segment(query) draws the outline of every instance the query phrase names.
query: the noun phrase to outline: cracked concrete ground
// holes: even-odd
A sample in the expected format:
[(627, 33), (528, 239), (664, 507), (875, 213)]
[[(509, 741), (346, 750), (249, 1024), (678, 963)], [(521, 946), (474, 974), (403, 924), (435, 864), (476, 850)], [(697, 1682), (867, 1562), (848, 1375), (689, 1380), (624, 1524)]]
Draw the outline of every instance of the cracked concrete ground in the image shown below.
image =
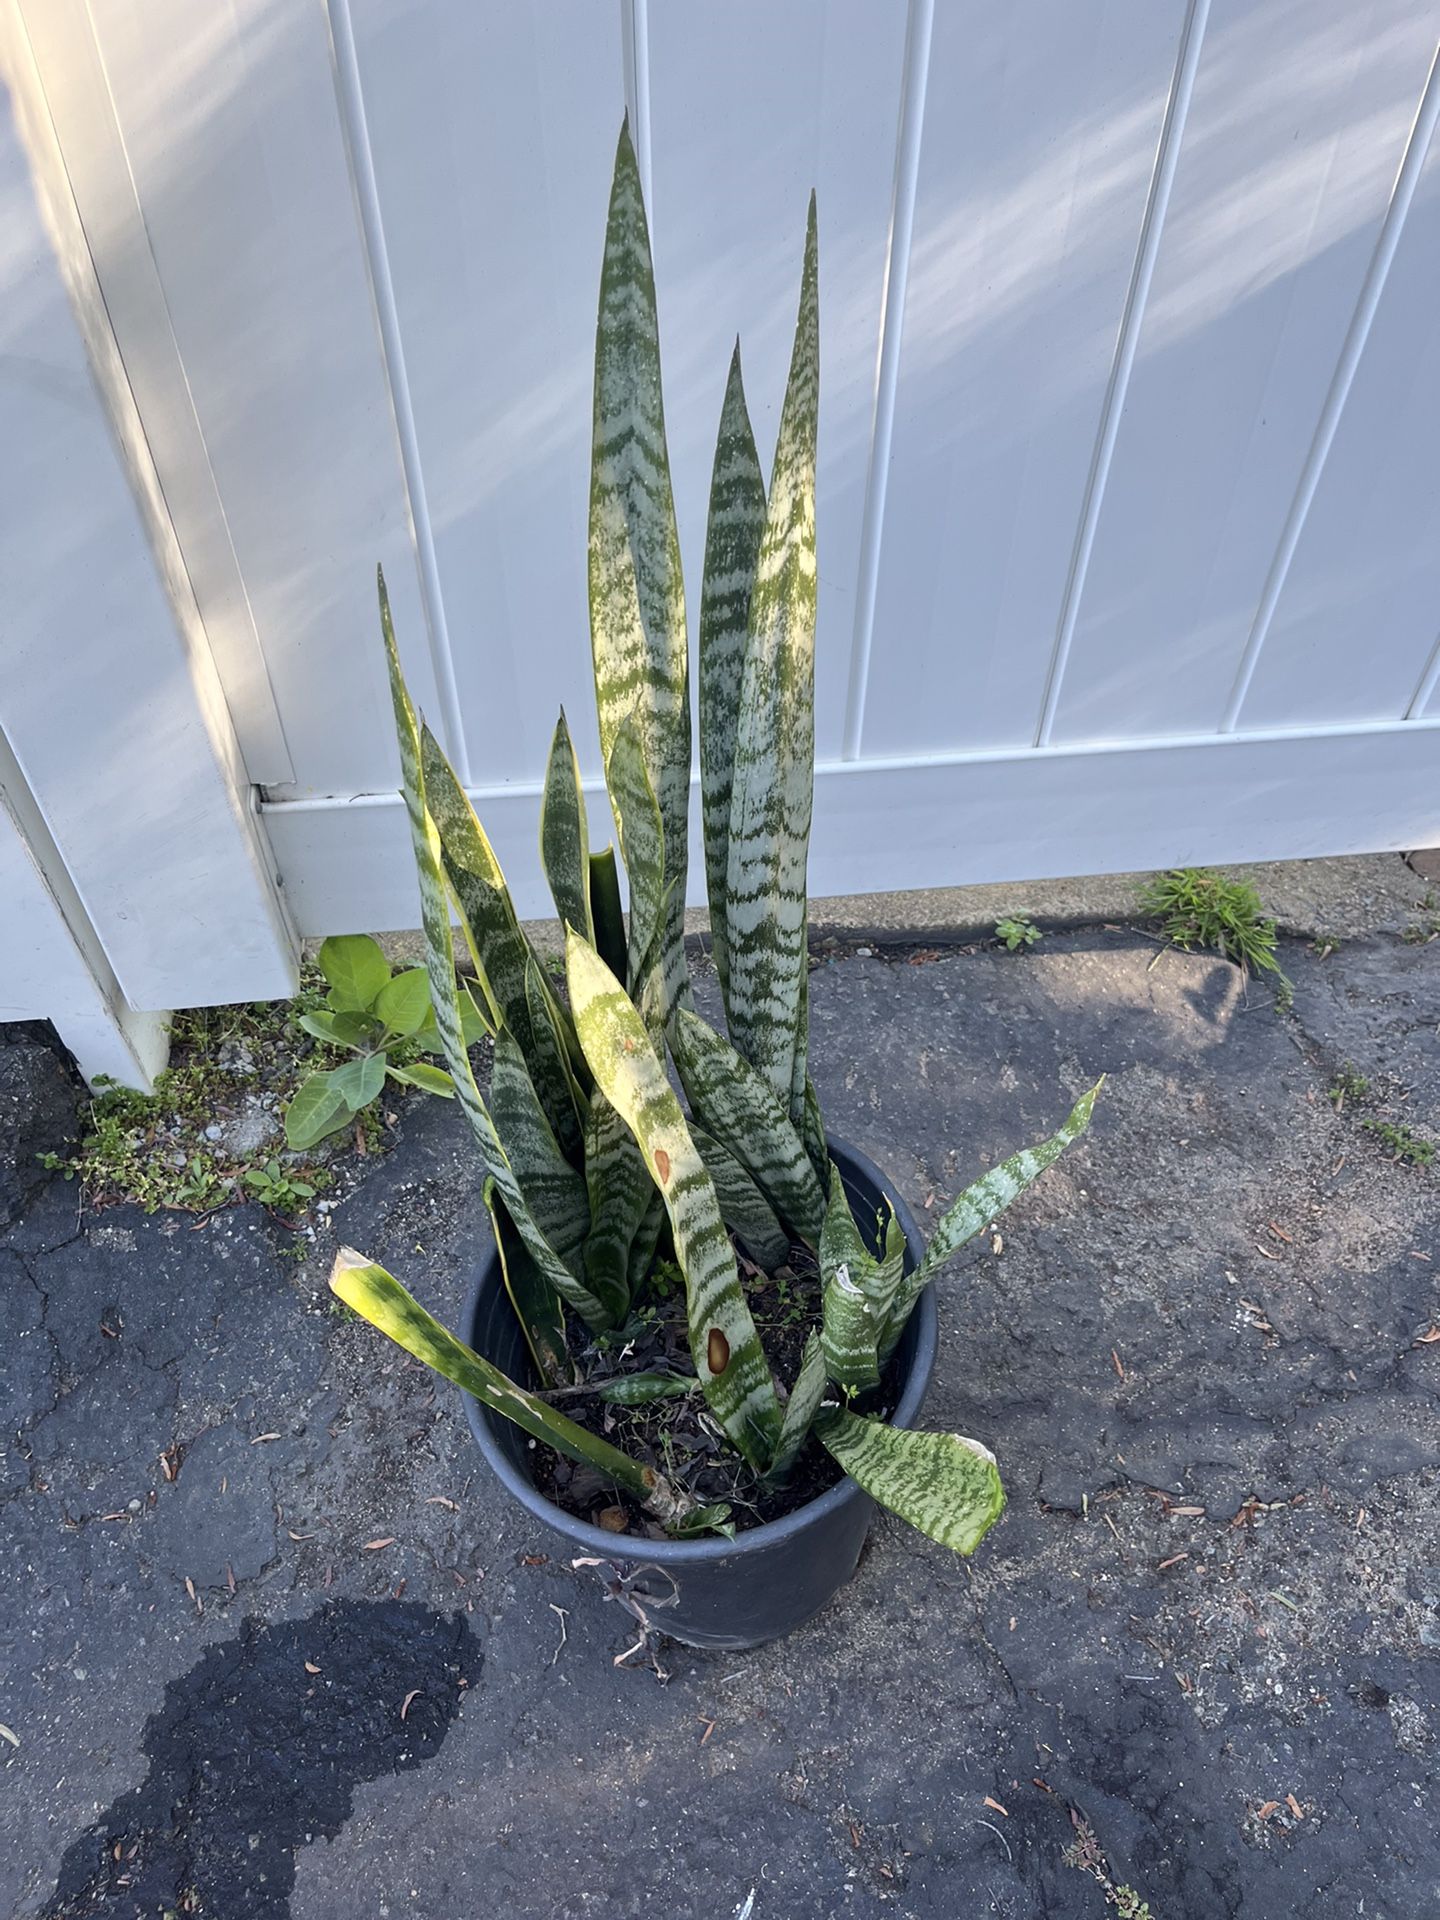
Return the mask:
[[(0, 1241), (5, 1451), (0, 1589), (5, 1779), (0, 1906), (20, 1917), (199, 1913), (225, 1920), (502, 1913), (520, 1920), (731, 1915), (753, 1887), (755, 1920), (875, 1916), (1102, 1916), (1103, 1887), (1064, 1860), (1079, 1816), (1155, 1920), (1409, 1919), (1440, 1907), (1433, 1805), (1440, 1641), (1440, 1178), (1387, 1156), (1366, 1117), (1440, 1139), (1440, 947), (1373, 937), (1322, 959), (1292, 944), (1293, 1013), (1220, 962), (1110, 930), (1053, 935), (1029, 955), (830, 952), (811, 977), (814, 1068), (832, 1126), (879, 1160), (924, 1217), (984, 1165), (1049, 1130), (1098, 1071), (1110, 1075), (1092, 1134), (940, 1282), (942, 1354), (926, 1417), (995, 1446), (1011, 1492), (1008, 1514), (969, 1564), (882, 1519), (851, 1588), (792, 1640), (742, 1655), (669, 1651), (670, 1681), (613, 1663), (631, 1624), (488, 1484), (450, 1393), (324, 1302), (324, 1248), (302, 1265), (265, 1213), (84, 1215), (63, 1181), (29, 1193)], [(384, 1260), (452, 1319), (488, 1232), (459, 1116), (417, 1099), (404, 1107), (394, 1146), (337, 1211), (336, 1233)], [(1337, 1111), (1327, 1093), (1344, 1065), (1370, 1083)]]

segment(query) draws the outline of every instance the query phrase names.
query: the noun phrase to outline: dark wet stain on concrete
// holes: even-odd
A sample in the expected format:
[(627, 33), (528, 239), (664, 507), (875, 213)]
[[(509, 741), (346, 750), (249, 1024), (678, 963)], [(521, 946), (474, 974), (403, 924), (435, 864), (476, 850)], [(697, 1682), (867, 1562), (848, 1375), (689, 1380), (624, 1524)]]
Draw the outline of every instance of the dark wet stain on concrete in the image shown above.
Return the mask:
[(338, 1833), (350, 1814), (354, 1787), (377, 1777), (418, 1767), (438, 1750), (482, 1664), (478, 1643), (464, 1615), (445, 1615), (415, 1603), (341, 1600), (301, 1620), (272, 1625), (246, 1621), (236, 1639), (211, 1648), (187, 1674), (167, 1686), (164, 1707), (148, 1721), (143, 1741), (150, 1768), (142, 1785), (121, 1798), (66, 1851), (46, 1920), (131, 1920), (192, 1911), (215, 1920), (287, 1920), (299, 1846)]

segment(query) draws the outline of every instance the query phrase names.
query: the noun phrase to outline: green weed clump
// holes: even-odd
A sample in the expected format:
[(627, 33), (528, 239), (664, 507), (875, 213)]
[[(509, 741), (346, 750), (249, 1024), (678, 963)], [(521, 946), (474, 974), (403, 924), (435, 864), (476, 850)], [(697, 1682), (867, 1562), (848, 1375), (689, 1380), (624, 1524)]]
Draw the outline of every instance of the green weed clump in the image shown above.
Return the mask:
[(1274, 973), (1287, 1005), (1293, 989), (1277, 958), (1277, 930), (1275, 920), (1266, 917), (1257, 891), (1250, 885), (1208, 868), (1170, 870), (1156, 876), (1140, 890), (1139, 902), (1142, 912), (1159, 919), (1165, 939), (1187, 951), (1197, 948), (1215, 952), (1249, 972)]

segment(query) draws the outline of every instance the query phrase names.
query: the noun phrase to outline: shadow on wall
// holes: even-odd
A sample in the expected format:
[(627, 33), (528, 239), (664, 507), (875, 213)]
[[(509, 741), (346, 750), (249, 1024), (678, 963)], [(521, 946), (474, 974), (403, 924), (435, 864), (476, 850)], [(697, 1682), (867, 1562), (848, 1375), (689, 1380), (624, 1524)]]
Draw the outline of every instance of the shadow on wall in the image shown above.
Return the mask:
[(150, 1766), (142, 1786), (118, 1799), (66, 1852), (45, 1920), (147, 1920), (164, 1912), (244, 1915), (246, 1920), (288, 1920), (298, 1847), (316, 1838), (335, 1836), (349, 1816), (357, 1784), (417, 1767), (437, 1751), (482, 1663), (469, 1622), (412, 1603), (339, 1601), (303, 1619), (270, 1626), (246, 1621), (237, 1639), (212, 1647), (186, 1675), (166, 1686), (164, 1707), (147, 1722), (143, 1744)]

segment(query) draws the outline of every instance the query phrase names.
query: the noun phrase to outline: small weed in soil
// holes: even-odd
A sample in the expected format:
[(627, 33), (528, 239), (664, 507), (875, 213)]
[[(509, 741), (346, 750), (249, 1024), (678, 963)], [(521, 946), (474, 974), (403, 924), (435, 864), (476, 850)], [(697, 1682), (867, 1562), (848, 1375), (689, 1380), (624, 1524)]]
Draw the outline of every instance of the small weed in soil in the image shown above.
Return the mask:
[(1139, 891), (1140, 910), (1160, 920), (1161, 930), (1168, 941), (1188, 951), (1196, 947), (1214, 951), (1248, 971), (1269, 971), (1277, 977), (1284, 1004), (1288, 1005), (1292, 986), (1280, 967), (1276, 953), (1276, 922), (1265, 917), (1255, 888), (1210, 869), (1182, 869), (1158, 874)]
[[(812, 1501), (842, 1478), (842, 1469), (812, 1436), (783, 1488), (766, 1488), (734, 1451), (708, 1410), (695, 1378), (688, 1344), (683, 1278), (671, 1259), (659, 1258), (626, 1325), (597, 1339), (573, 1324), (570, 1354), (584, 1383), (546, 1394), (574, 1420), (663, 1472), (704, 1507), (729, 1506), (728, 1530), (740, 1532), (779, 1518)], [(813, 1253), (793, 1245), (788, 1260), (771, 1275), (760, 1270), (737, 1248), (748, 1303), (780, 1382), (794, 1383), (807, 1334), (820, 1321), (822, 1282)], [(665, 1539), (668, 1535), (597, 1472), (544, 1451), (534, 1461), (538, 1490), (562, 1509), (603, 1529)], [(892, 1368), (878, 1390), (856, 1406), (883, 1415), (895, 1402), (896, 1368)], [(647, 1398), (631, 1399), (636, 1376), (645, 1378)], [(606, 1397), (607, 1390), (626, 1396), (624, 1402)]]
[(1357, 1073), (1351, 1066), (1347, 1065), (1338, 1071), (1327, 1095), (1338, 1112), (1342, 1110), (1347, 1101), (1357, 1103), (1364, 1100), (1369, 1094), (1370, 1084), (1366, 1077)]
[[(167, 1209), (201, 1212), (253, 1198), (289, 1220), (333, 1183), (334, 1145), (311, 1157), (284, 1150), (283, 1113), (301, 1080), (315, 1067), (333, 1064), (335, 1054), (299, 1026), (301, 1016), (322, 1006), (326, 982), (308, 965), (294, 1000), (180, 1011), (172, 1025), (170, 1062), (151, 1095), (98, 1083), (90, 1103), (86, 1130), (73, 1156), (43, 1155), (43, 1164), (83, 1183), (89, 1205), (138, 1204), (148, 1212)], [(354, 1140), (360, 1150), (378, 1145), (384, 1129), (379, 1114), (367, 1114)]]
[(1361, 1127), (1376, 1137), (1391, 1153), (1394, 1158), (1417, 1167), (1429, 1166), (1434, 1160), (1436, 1151), (1434, 1144), (1418, 1136), (1408, 1126), (1384, 1121), (1373, 1115), (1367, 1115), (1360, 1120)]
[(1109, 1863), (1092, 1826), (1073, 1806), (1068, 1810), (1077, 1837), (1061, 1856), (1066, 1864), (1094, 1878), (1103, 1889), (1107, 1900), (1122, 1920), (1159, 1920), (1148, 1904), (1132, 1886), (1115, 1883)]
[(1004, 916), (995, 922), (994, 935), (1011, 953), (1027, 949), (1042, 938), (1041, 930), (1026, 915)]

